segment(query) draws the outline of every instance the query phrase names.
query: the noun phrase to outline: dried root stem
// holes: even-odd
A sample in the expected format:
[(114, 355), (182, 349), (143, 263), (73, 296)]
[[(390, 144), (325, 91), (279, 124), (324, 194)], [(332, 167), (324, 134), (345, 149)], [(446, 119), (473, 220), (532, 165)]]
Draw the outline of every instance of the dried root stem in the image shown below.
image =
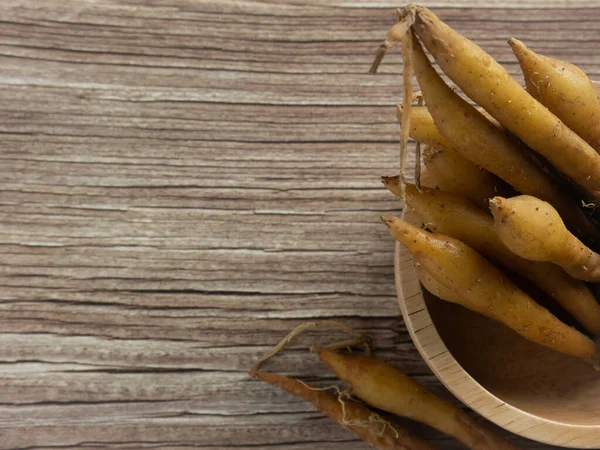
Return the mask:
[[(415, 158), (415, 184), (418, 190), (421, 191), (421, 142), (416, 140), (415, 153), (416, 153)], [(422, 107), (424, 100), (422, 95), (417, 96), (417, 106)], [(419, 93), (420, 95), (420, 90)]]
[[(400, 130), (400, 199), (404, 200), (406, 173), (407, 147), (409, 134), (410, 124), (411, 107), (413, 98), (412, 85), (412, 76), (413, 72), (412, 61), (412, 34), (410, 30), (415, 20), (416, 10), (416, 5), (410, 4), (404, 8), (397, 10), (397, 22), (388, 32), (385, 40), (381, 43), (371, 67), (370, 72), (375, 74), (388, 50), (398, 42), (402, 42), (403, 68), (404, 99), (403, 101), (404, 105)], [(420, 185), (420, 178), (418, 182)]]
[(403, 64), (404, 104), (402, 115), (402, 120), (400, 126), (400, 197), (404, 202), (405, 194), (406, 170), (407, 150), (410, 126), (412, 103), (412, 77), (413, 73), (412, 58), (412, 33), (405, 34), (402, 40), (403, 58)]
[(384, 41), (380, 45), (370, 69), (370, 73), (376, 73), (378, 68), (387, 52), (397, 43), (403, 40), (415, 20), (416, 9), (413, 5), (409, 5), (405, 8), (396, 10), (397, 19), (396, 23), (388, 32)]
[(273, 357), (283, 350), (295, 337), (307, 330), (322, 326), (338, 329), (349, 334), (356, 336), (354, 339), (342, 341), (337, 343), (331, 344), (324, 348), (332, 349), (349, 347), (359, 345), (363, 345), (367, 354), (371, 354), (371, 338), (365, 334), (357, 332), (339, 322), (330, 320), (324, 320), (320, 321), (308, 322), (302, 324), (297, 327), (285, 337), (274, 347), (261, 356), (257, 362), (252, 367), (249, 372), (253, 377), (265, 362)]

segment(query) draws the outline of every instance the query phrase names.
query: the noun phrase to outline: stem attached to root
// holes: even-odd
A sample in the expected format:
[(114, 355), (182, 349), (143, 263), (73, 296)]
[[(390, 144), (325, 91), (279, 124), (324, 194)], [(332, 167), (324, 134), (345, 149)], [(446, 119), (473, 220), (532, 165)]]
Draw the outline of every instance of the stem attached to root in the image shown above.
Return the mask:
[(413, 73), (412, 60), (412, 33), (408, 32), (402, 39), (403, 73), (404, 94), (402, 120), (400, 126), (400, 180), (401, 182), (400, 189), (401, 198), (404, 202), (405, 193), (406, 171), (407, 147), (409, 135), (412, 104), (412, 77)]
[(370, 355), (371, 351), (370, 344), (367, 342), (365, 342), (365, 338), (361, 336), (357, 338), (346, 340), (340, 342), (334, 343), (328, 345), (317, 349), (316, 347), (311, 347), (311, 352), (315, 352), (321, 349), (325, 349), (335, 351), (335, 350), (344, 349), (344, 348), (349, 349), (356, 346), (363, 345), (365, 348), (365, 354)]
[(281, 351), (297, 336), (306, 330), (321, 326), (325, 326), (338, 329), (352, 335), (357, 337), (351, 340), (347, 340), (337, 343), (331, 344), (324, 348), (333, 349), (349, 347), (357, 345), (364, 345), (366, 355), (371, 353), (371, 338), (365, 334), (357, 332), (339, 322), (330, 320), (323, 320), (321, 321), (307, 322), (302, 324), (297, 327), (285, 337), (274, 347), (261, 356), (257, 362), (252, 367), (249, 372), (251, 376), (255, 376), (262, 364), (276, 355)]
[(396, 44), (401, 41), (415, 21), (415, 8), (410, 5), (405, 8), (396, 10), (397, 16), (397, 22), (388, 32), (385, 40), (381, 43), (369, 72), (375, 74), (377, 70), (388, 50)]
[(406, 175), (407, 144), (410, 126), (410, 113), (413, 94), (412, 93), (412, 35), (410, 31), (411, 27), (415, 21), (416, 7), (411, 4), (404, 8), (397, 10), (397, 22), (388, 32), (385, 40), (381, 43), (374, 60), (370, 69), (370, 73), (376, 73), (378, 67), (389, 49), (398, 42), (402, 41), (403, 57), (404, 108), (400, 128), (400, 198), (404, 201), (404, 186)]
[[(415, 153), (415, 184), (420, 193), (421, 190), (421, 142), (416, 140)], [(417, 106), (422, 108), (423, 104), (423, 96), (417, 96)]]

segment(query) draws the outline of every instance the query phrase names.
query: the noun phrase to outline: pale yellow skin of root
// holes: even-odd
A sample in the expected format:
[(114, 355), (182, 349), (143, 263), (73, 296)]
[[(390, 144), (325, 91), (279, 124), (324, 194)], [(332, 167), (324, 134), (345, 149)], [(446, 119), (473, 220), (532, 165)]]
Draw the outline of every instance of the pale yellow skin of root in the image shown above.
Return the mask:
[(590, 144), (596, 151), (600, 151), (600, 99), (592, 82), (582, 70), (570, 63), (535, 53), (518, 40), (511, 37), (508, 42), (519, 62), (525, 79), (527, 90), (533, 97), (544, 105), (570, 128)]
[[(423, 157), (425, 166), (438, 187), (445, 191), (455, 193), (466, 197), (475, 204), (486, 206), (489, 199), (497, 195), (507, 196), (515, 194), (504, 182), (490, 172), (478, 166), (451, 148), (450, 144), (442, 135), (437, 128), (429, 111), (426, 106), (412, 106), (411, 111), (411, 118), (409, 134), (414, 140), (424, 143), (428, 146), (423, 152)], [(401, 122), (402, 106), (397, 105), (397, 119)]]
[(509, 187), (501, 180), (488, 171), (480, 168), (457, 152), (448, 148), (427, 147), (423, 152), (423, 163), (439, 187), (444, 191), (456, 194), (466, 198), (472, 203), (482, 207), (486, 207), (490, 198), (499, 195), (507, 196), (512, 193)]
[[(411, 123), (409, 132), (409, 136), (415, 140), (426, 144), (432, 146), (450, 147), (450, 143), (444, 138), (437, 128), (427, 106), (416, 106), (412, 105), (410, 115)], [(498, 129), (502, 131), (502, 126), (482, 108), (476, 108), (476, 110), (486, 117)], [(401, 124), (403, 108), (402, 105), (397, 105), (397, 119)]]
[(414, 258), (415, 264), (422, 266), (426, 270), (439, 282), (465, 301), (464, 306), (471, 310), (503, 324), (529, 340), (562, 353), (590, 361), (595, 352), (595, 345), (593, 341), (578, 331), (562, 322), (547, 310), (535, 302), (515, 285), (506, 275), (461, 241), (439, 234), (428, 233), (399, 218), (382, 218), (389, 228), (395, 239), (404, 244)]
[(466, 301), (439, 282), (426, 270), (421, 266), (416, 268), (421, 283), (428, 292), (445, 301), (461, 305)]
[(346, 401), (342, 404), (336, 395), (320, 389), (312, 388), (306, 384), (297, 380), (280, 375), (266, 372), (258, 372), (252, 375), (295, 396), (299, 397), (311, 403), (320, 411), (346, 429), (352, 432), (376, 448), (383, 450), (433, 450), (433, 447), (423, 440), (411, 434), (396, 424), (392, 430), (391, 425), (375, 421), (376, 414), (364, 404), (351, 401)]
[[(409, 137), (415, 140), (424, 143), (429, 146), (442, 147), (449, 148), (450, 144), (442, 135), (437, 128), (429, 111), (426, 106), (411, 106)], [(402, 105), (397, 105), (397, 118), (400, 124), (403, 110)]]
[(567, 229), (558, 213), (550, 204), (532, 196), (522, 195), (508, 199), (496, 197), (490, 201), (490, 208), (494, 218), (496, 232), (504, 244), (515, 253), (526, 259), (534, 261), (545, 261), (553, 263), (561, 267), (574, 278), (592, 282), (600, 282), (600, 255), (591, 250), (572, 234)]
[(470, 98), (485, 109), (507, 129), (516, 135), (528, 146), (545, 157), (559, 170), (568, 176), (575, 182), (587, 189), (594, 198), (600, 198), (600, 156), (586, 141), (571, 130), (557, 117), (544, 106), (527, 93), (523, 87), (498, 63), (478, 45), (467, 39), (445, 24), (427, 8), (415, 5), (409, 5), (416, 13), (416, 20), (412, 28), (446, 74)]
[[(595, 335), (600, 333), (600, 305), (583, 281), (574, 279), (558, 266), (547, 262), (535, 262), (522, 258), (510, 250), (502, 241), (495, 230), (493, 217), (485, 211), (476, 207), (464, 199), (452, 194), (424, 187), (419, 192), (413, 184), (406, 184), (405, 201), (422, 219), (426, 227), (434, 232), (443, 234), (461, 241), (485, 257), (497, 262), (530, 280), (567, 310), (586, 330)], [(398, 185), (399, 181), (396, 177), (384, 178), (384, 185), (398, 197)], [(447, 298), (441, 297), (445, 300), (452, 301)]]
[(438, 129), (456, 151), (477, 165), (493, 173), (523, 193), (536, 196), (552, 203), (567, 221), (570, 228), (579, 234), (595, 241), (600, 241), (600, 232), (578, 207), (576, 203), (558, 188), (544, 171), (525, 157), (518, 145), (451, 89), (436, 72), (417, 40), (413, 38), (413, 61), (414, 71), (428, 107)]
[(425, 166), (421, 168), (420, 178), (421, 186), (425, 187), (434, 188), (438, 188), (437, 180), (435, 178), (428, 170)]
[(434, 277), (422, 266), (415, 267), (416, 268), (419, 279), (423, 287), (430, 293), (440, 299), (447, 302), (456, 304), (470, 308), (466, 306), (467, 302), (464, 298), (460, 296), (442, 284)]
[(392, 366), (383, 361), (364, 355), (347, 355), (321, 349), (319, 356), (341, 380), (348, 382), (354, 394), (371, 406), (403, 417), (407, 417), (426, 424), (456, 438), (470, 449), (477, 450), (507, 450), (516, 448), (479, 422), (468, 415), (452, 404), (434, 395)]

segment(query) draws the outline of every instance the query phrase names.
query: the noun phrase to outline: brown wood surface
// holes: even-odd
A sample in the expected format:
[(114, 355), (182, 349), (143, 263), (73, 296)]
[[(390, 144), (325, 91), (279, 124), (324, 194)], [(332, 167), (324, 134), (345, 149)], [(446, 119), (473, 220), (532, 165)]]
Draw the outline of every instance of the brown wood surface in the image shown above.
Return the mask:
[[(380, 186), (379, 175), (396, 173), (398, 128), (393, 107), (401, 99), (400, 52), (391, 53), (377, 77), (366, 73), (375, 50), (394, 18), (394, 3), (377, 1), (239, 2), (188, 0), (5, 0), (0, 3), (0, 259), (0, 449), (138, 448), (361, 449), (368, 447), (297, 399), (249, 378), (246, 373), (255, 358), (301, 322), (318, 318), (334, 318), (374, 336), (379, 353), (439, 394), (449, 397), (416, 353), (399, 316), (393, 280), (393, 244), (378, 216), (400, 211), (398, 203)], [(517, 66), (504, 39), (513, 34), (540, 52), (570, 60), (600, 79), (599, 12), (595, 2), (511, 1), (489, 7), (488, 2), (444, 1), (431, 4), (444, 20), (478, 42), (517, 75)], [(268, 368), (315, 379), (331, 377), (307, 350), (308, 344), (338, 339), (339, 334), (320, 330), (302, 338)], [(440, 449), (459, 449), (456, 443), (424, 427), (408, 424), (415, 432), (434, 441)], [(542, 450), (550, 447), (515, 438), (523, 447)]]

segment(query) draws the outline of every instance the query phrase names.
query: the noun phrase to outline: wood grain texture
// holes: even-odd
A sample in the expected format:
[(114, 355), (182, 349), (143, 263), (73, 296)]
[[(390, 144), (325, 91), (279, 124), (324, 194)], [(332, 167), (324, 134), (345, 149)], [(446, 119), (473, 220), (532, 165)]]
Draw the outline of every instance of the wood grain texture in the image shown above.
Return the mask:
[[(301, 402), (249, 378), (246, 373), (255, 358), (301, 321), (333, 317), (374, 336), (380, 354), (444, 397), (450, 397), (419, 358), (399, 316), (394, 287), (392, 242), (378, 216), (399, 212), (399, 204), (380, 186), (379, 175), (396, 172), (398, 130), (393, 107), (401, 98), (400, 55), (392, 52), (377, 77), (367, 73), (373, 53), (394, 17), (393, 2), (302, 2), (167, 0), (16, 0), (0, 2), (0, 248), (0, 449), (98, 448), (325, 449), (362, 449), (367, 447)], [(599, 12), (594, 2), (510, 1), (491, 9), (486, 1), (431, 2), (442, 18), (486, 48), (516, 75), (518, 68), (504, 39), (513, 34), (538, 51), (573, 62), (600, 78), (600, 53), (597, 49)], [(330, 332), (316, 331), (298, 341), (268, 368), (330, 381), (331, 377), (306, 350), (309, 344), (337, 338)], [(422, 426), (409, 424), (415, 432), (432, 440), (441, 449), (459, 449), (458, 444)], [(525, 449), (551, 448), (515, 438)]]

